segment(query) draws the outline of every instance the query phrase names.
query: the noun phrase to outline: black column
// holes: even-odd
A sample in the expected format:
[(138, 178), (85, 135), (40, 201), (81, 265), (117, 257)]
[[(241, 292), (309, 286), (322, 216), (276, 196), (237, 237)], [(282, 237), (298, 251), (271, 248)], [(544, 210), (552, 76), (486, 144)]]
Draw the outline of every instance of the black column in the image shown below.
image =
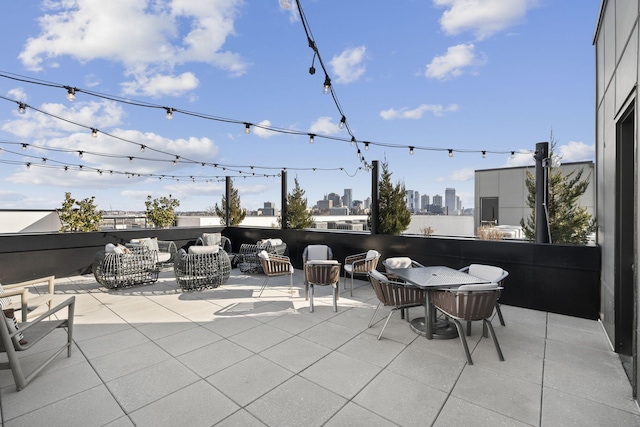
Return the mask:
[(287, 221), (284, 220), (287, 218), (288, 209), (287, 200), (287, 172), (284, 168), (281, 172), (281, 225), (281, 229), (287, 229), (288, 227)]
[(549, 142), (541, 142), (536, 144), (536, 151), (534, 156), (536, 163), (536, 177), (535, 214), (535, 233), (536, 243), (550, 243), (550, 237), (548, 219), (548, 168), (551, 160), (549, 157)]
[(379, 224), (379, 161), (375, 159), (372, 163), (371, 190), (371, 196), (372, 200), (370, 210), (371, 208), (371, 234), (378, 234)]
[(226, 226), (229, 227), (230, 225), (230, 212), (231, 190), (231, 179), (230, 175), (225, 177), (226, 189), (225, 191), (226, 195), (226, 204), (225, 208), (226, 220)]

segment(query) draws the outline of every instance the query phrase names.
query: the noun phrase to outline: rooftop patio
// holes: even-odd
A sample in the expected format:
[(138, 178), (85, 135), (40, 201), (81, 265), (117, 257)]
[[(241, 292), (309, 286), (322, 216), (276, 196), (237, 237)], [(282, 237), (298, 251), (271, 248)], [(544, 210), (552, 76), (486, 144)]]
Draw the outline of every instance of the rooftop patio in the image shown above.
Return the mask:
[[(25, 425), (104, 426), (185, 425), (189, 426), (404, 425), (544, 425), (640, 425), (640, 415), (619, 358), (611, 349), (600, 322), (502, 305), (507, 327), (493, 321), (506, 360), (500, 363), (490, 339), (482, 339), (481, 328), (476, 324), (469, 342), (475, 365), (468, 366), (459, 340), (427, 340), (411, 331), (406, 321), (394, 314), (380, 342), (376, 338), (383, 321), (366, 328), (377, 302), (369, 283), (357, 280), (353, 298), (341, 288), (338, 313), (333, 313), (329, 287), (316, 288), (315, 312), (310, 314), (304, 296), (302, 272), (296, 269), (293, 294), (289, 292), (288, 277), (272, 278), (261, 298), (257, 297), (264, 275), (247, 275), (234, 268), (228, 282), (221, 288), (189, 293), (179, 291), (171, 270), (164, 270), (157, 284), (113, 291), (100, 287), (91, 274), (57, 279), (56, 294), (76, 296), (73, 357), (60, 356), (25, 389), (17, 393), (10, 371), (0, 373), (2, 418), (4, 426)], [(48, 345), (44, 342), (22, 356), (27, 366), (46, 357)], [(414, 308), (411, 317), (423, 315), (421, 308)], [(389, 312), (381, 307), (380, 320)]]

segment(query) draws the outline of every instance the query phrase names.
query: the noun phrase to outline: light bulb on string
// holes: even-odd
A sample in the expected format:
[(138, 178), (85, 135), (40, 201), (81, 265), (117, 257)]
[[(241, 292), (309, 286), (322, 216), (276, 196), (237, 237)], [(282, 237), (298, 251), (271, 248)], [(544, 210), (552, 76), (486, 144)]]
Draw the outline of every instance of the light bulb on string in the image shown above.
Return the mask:
[(315, 143), (314, 142), (315, 135), (313, 134), (309, 134), (309, 143), (311, 144)]
[(486, 151), (483, 150), (481, 153), (482, 153), (482, 158), (486, 158)]
[(515, 156), (515, 152), (513, 151), (511, 151), (510, 157), (512, 160)]
[(176, 156), (173, 162), (174, 166), (175, 164), (176, 166), (179, 159), (179, 156), (176, 155)]
[(415, 147), (411, 146), (409, 148), (409, 154), (412, 155), (414, 154), (414, 148)]
[(66, 97), (68, 101), (72, 102), (75, 100), (76, 96), (76, 89), (72, 87), (66, 86), (68, 87), (64, 87), (68, 90)]
[(28, 162), (27, 164), (26, 162), (26, 168), (29, 169), (30, 169), (31, 165), (32, 164)]
[(331, 81), (328, 75), (326, 75), (325, 78), (323, 89), (323, 93), (326, 94), (328, 94), (330, 90), (331, 86)]
[(339, 125), (339, 128), (342, 129), (343, 129), (346, 123), (346, 117), (343, 115), (341, 118)]
[(23, 143), (22, 145), (22, 149), (23, 151), (27, 150), (28, 144)]
[(98, 132), (99, 131), (95, 128), (91, 128), (91, 135), (93, 138), (97, 138)]
[(245, 123), (245, 134), (249, 134), (250, 132), (250, 125), (249, 123)]
[(83, 156), (83, 151), (78, 151), (78, 155), (81, 159)]
[(23, 103), (19, 103), (19, 105), (18, 110), (19, 114), (25, 114), (26, 112), (26, 105)]
[(47, 160), (47, 158), (42, 158), (42, 163), (45, 164), (46, 164)]
[(173, 108), (167, 107), (165, 107), (166, 111), (166, 118), (167, 120), (171, 120), (173, 117)]
[(355, 136), (354, 138), (352, 135), (351, 142), (351, 146), (355, 146), (356, 142)]
[(449, 149), (448, 152), (449, 157), (453, 157), (453, 150), (451, 149)]
[(141, 144), (140, 147), (140, 152), (144, 152), (146, 147), (145, 145)]
[(364, 147), (367, 152), (369, 149), (369, 142), (364, 141), (366, 142), (364, 142)]
[(133, 162), (133, 158), (134, 159), (132, 156), (129, 156), (129, 162)]

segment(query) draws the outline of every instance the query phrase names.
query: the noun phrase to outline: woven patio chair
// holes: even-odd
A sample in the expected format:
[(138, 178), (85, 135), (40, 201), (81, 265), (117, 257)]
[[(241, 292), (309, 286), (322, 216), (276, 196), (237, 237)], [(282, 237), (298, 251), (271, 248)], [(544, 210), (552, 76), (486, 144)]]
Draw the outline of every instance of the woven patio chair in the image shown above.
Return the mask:
[(174, 263), (174, 273), (178, 284), (182, 290), (189, 291), (201, 290), (208, 288), (216, 288), (225, 283), (229, 279), (231, 271), (231, 264), (230, 259), (227, 253), (217, 245), (210, 246), (193, 246), (189, 247), (188, 252), (183, 249), (178, 250)]
[(171, 267), (173, 264), (174, 258), (177, 251), (177, 247), (173, 241), (163, 241), (156, 238), (139, 238), (137, 239), (132, 239), (125, 246), (131, 249), (141, 245), (145, 246), (152, 251), (156, 251), (157, 255), (157, 266), (161, 268)]
[(346, 283), (347, 273), (351, 278), (350, 296), (353, 296), (354, 275), (363, 275), (366, 277), (370, 270), (376, 270), (381, 254), (375, 250), (370, 250), (366, 252), (352, 255), (346, 257), (344, 263), (344, 272), (345, 282), (344, 287), (346, 290)]
[(245, 243), (240, 246), (238, 265), (241, 272), (258, 273), (263, 273), (262, 266), (257, 254), (263, 250), (270, 254), (279, 255), (284, 255), (287, 249), (287, 245), (279, 239), (265, 239), (253, 244)]
[[(459, 271), (465, 272), (471, 275), (488, 281), (504, 288), (504, 280), (509, 274), (508, 272), (499, 267), (489, 265), (477, 264), (469, 264), (471, 265), (461, 268)], [(501, 325), (505, 326), (504, 319), (500, 307), (499, 298), (496, 302), (495, 307)], [(467, 335), (471, 336), (471, 322), (467, 322)]]
[(314, 294), (314, 285), (325, 286), (332, 286), (333, 302), (333, 311), (337, 313), (337, 301), (339, 298), (339, 293), (338, 289), (340, 277), (341, 265), (335, 260), (310, 260), (305, 263), (305, 271), (308, 282), (310, 307), (310, 312), (314, 312), (314, 304), (313, 300)]
[[(75, 297), (73, 296), (43, 313), (32, 321), (19, 323), (18, 325), (4, 321), (0, 322), (0, 351), (6, 353), (8, 361), (0, 364), (0, 369), (11, 369), (16, 386), (18, 391), (24, 389), (34, 378), (40, 372), (63, 352), (67, 350), (67, 357), (71, 357), (71, 351), (73, 335), (73, 323), (75, 304)], [(31, 360), (24, 365), (31, 367), (29, 373), (25, 374), (22, 364), (23, 358), (17, 356), (17, 352), (26, 351), (30, 349), (57, 328), (66, 328), (66, 339), (62, 347), (58, 347), (48, 338), (40, 351), (55, 351), (43, 361), (35, 362)], [(67, 314), (66, 318), (59, 318), (66, 306)], [(0, 292), (0, 298), (6, 296)], [(33, 358), (24, 358), (25, 361)]]
[(368, 328), (373, 325), (376, 314), (381, 306), (392, 307), (381, 330), (377, 338), (379, 341), (393, 313), (398, 310), (406, 311), (406, 317), (409, 322), (408, 309), (413, 307), (424, 306), (426, 299), (426, 290), (410, 286), (403, 282), (395, 281), (376, 270), (372, 270), (368, 272), (369, 280), (379, 301), (377, 306), (369, 323)]
[(490, 319), (496, 302), (500, 295), (502, 288), (492, 283), (493, 284), (473, 285), (463, 285), (456, 289), (433, 291), (429, 293), (431, 303), (455, 323), (469, 366), (473, 363), (462, 326), (461, 321), (483, 321), (483, 336), (487, 338), (487, 331), (490, 331), (500, 361), (505, 361)]
[(111, 244), (107, 244), (103, 250), (96, 253), (93, 264), (93, 273), (96, 281), (107, 288), (112, 289), (154, 283), (158, 280), (159, 271), (157, 264), (157, 252), (149, 250), (145, 245), (137, 245), (131, 248), (125, 248)]
[(290, 291), (292, 294), (293, 279), (294, 269), (290, 261), (289, 257), (281, 255), (270, 254), (266, 251), (262, 250), (258, 255), (263, 271), (266, 277), (258, 296), (259, 298), (266, 287), (268, 282), (271, 277), (289, 275), (290, 279)]
[(195, 246), (208, 246), (217, 245), (221, 247), (228, 254), (232, 252), (232, 245), (230, 239), (224, 236), (220, 233), (203, 233), (196, 241)]

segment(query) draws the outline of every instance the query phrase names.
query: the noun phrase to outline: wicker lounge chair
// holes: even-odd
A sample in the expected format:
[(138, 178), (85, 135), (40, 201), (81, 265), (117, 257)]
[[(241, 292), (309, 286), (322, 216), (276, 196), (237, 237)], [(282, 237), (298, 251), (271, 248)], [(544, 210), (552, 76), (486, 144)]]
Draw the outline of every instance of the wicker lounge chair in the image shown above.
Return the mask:
[(153, 283), (157, 281), (159, 272), (157, 265), (157, 251), (150, 251), (145, 245), (140, 245), (130, 248), (124, 248), (111, 244), (107, 244), (104, 250), (98, 252), (95, 256), (93, 264), (93, 272), (97, 282), (110, 289), (134, 286)]
[(224, 236), (220, 233), (203, 233), (196, 241), (196, 246), (208, 246), (217, 245), (221, 247), (228, 254), (232, 252), (232, 247), (230, 239)]
[(257, 254), (263, 250), (270, 254), (277, 255), (285, 255), (287, 249), (287, 245), (279, 239), (265, 239), (253, 244), (242, 244), (240, 247), (238, 266), (241, 272), (258, 273), (263, 273), (262, 267)]
[(141, 245), (146, 246), (149, 250), (157, 252), (157, 266), (165, 268), (173, 265), (174, 258), (177, 251), (177, 247), (173, 241), (162, 241), (155, 238), (140, 238), (138, 239), (133, 239), (125, 245), (130, 249)]
[(174, 265), (174, 273), (178, 284), (182, 290), (188, 291), (199, 290), (209, 288), (216, 288), (225, 283), (230, 276), (231, 268), (231, 263), (228, 254), (216, 244), (212, 246), (190, 246), (188, 252), (183, 249), (179, 250), (175, 258)]

